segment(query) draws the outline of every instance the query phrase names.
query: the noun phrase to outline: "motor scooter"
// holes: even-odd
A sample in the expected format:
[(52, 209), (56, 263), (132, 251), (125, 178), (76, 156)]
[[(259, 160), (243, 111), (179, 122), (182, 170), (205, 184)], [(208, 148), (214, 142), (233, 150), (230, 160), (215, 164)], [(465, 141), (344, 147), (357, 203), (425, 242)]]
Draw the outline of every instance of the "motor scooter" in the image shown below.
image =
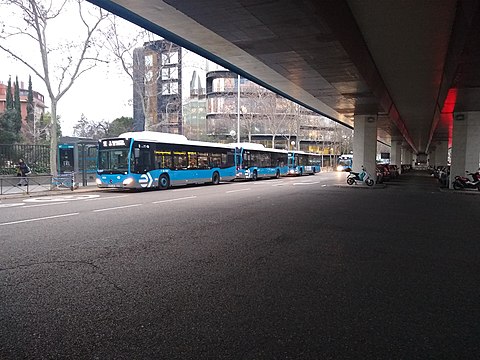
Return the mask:
[(356, 184), (357, 181), (362, 181), (368, 186), (372, 186), (374, 185), (374, 181), (362, 165), (362, 171), (358, 173), (359, 172), (355, 172), (351, 171), (347, 177), (347, 184), (351, 185)]
[(454, 180), (452, 185), (455, 190), (470, 189), (476, 189), (480, 191), (480, 174), (479, 172), (473, 173), (466, 171), (467, 175), (472, 177), (472, 181), (467, 177), (459, 176), (455, 176)]

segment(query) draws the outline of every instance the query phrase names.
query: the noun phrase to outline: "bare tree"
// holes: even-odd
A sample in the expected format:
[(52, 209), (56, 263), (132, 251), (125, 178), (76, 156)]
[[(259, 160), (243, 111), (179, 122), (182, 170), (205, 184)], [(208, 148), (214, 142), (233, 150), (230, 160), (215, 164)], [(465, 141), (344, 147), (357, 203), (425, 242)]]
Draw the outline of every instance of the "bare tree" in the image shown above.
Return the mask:
[(291, 101), (287, 101), (285, 104), (285, 111), (289, 114), (288, 118), (286, 122), (286, 127), (288, 132), (287, 137), (288, 147), (290, 150), (292, 135), (294, 135), (296, 140), (295, 145), (296, 150), (300, 150), (300, 141), (302, 140), (301, 135), (301, 125), (303, 121), (302, 110), (302, 106)]
[[(57, 119), (57, 107), (60, 100), (80, 76), (97, 65), (101, 61), (99, 51), (100, 47), (96, 35), (101, 24), (109, 15), (100, 8), (91, 5), (85, 6), (83, 0), (64, 0), (55, 5), (53, 1), (43, 0), (0, 0), (4, 13), (6, 6), (10, 6), (14, 11), (20, 11), (25, 26), (15, 23), (7, 25), (4, 19), (1, 24), (3, 28), (0, 39), (9, 40), (8, 45), (4, 42), (0, 43), (0, 49), (33, 71), (45, 84), (51, 104), (51, 119)], [(55, 42), (48, 39), (55, 34), (47, 32), (48, 25), (62, 17), (72, 3), (76, 5), (78, 12), (77, 14), (82, 25), (77, 39), (55, 44)], [(50, 143), (50, 170), (54, 176), (57, 172), (57, 136), (51, 136)], [(28, 49), (28, 56), (22, 53), (15, 44), (32, 44)], [(57, 121), (50, 121), (50, 134), (57, 134)], [(34, 47), (38, 47), (37, 55), (40, 59), (35, 59), (31, 50)]]
[(268, 128), (271, 133), (272, 137), (272, 148), (276, 147), (275, 146), (275, 142), (276, 136), (280, 134), (282, 129), (284, 130), (288, 117), (288, 113), (286, 110), (285, 102), (289, 100), (287, 100), (282, 98), (276, 94), (267, 89), (261, 88), (263, 95), (263, 103), (262, 101), (263, 112), (266, 122)]

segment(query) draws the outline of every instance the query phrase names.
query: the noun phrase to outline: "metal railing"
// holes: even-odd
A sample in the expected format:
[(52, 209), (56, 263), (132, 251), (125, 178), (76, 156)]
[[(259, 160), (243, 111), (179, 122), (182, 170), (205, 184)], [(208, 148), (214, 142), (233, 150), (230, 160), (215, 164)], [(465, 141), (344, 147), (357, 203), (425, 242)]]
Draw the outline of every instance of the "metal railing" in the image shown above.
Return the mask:
[(65, 174), (60, 174), (54, 177), (50, 175), (31, 175), (26, 177), (8, 176), (0, 177), (0, 195), (27, 194), (35, 192), (50, 191), (60, 189), (68, 189), (73, 190), (79, 187), (75, 180), (75, 173), (67, 173)]

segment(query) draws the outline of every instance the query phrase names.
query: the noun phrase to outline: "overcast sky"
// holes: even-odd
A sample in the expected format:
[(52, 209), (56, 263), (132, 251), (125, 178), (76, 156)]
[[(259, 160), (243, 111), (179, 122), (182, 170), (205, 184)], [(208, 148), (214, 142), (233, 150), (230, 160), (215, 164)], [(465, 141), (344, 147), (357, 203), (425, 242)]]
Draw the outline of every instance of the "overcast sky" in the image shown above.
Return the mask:
[[(130, 78), (115, 64), (106, 64), (100, 63), (97, 68), (87, 72), (79, 78), (61, 100), (58, 105), (57, 114), (61, 116), (62, 131), (64, 135), (72, 135), (73, 127), (80, 118), (82, 113), (90, 120), (105, 120), (109, 121), (122, 116), (132, 116), (133, 111), (129, 102), (132, 98), (132, 86)], [(6, 84), (10, 75), (14, 82), (17, 75), (20, 82), (24, 82), (24, 87), (28, 88), (28, 76), (32, 76), (32, 89), (44, 95), (47, 107), (50, 105), (47, 91), (43, 83), (29, 68), (7, 56), (5, 52), (0, 49), (0, 82)], [(78, 21), (78, 12), (74, 6), (71, 14), (60, 16), (58, 22), (49, 24), (48, 38), (60, 43), (80, 37), (81, 25)], [(30, 43), (24, 39), (20, 41), (7, 41), (0, 39), (3, 44), (9, 44), (31, 62), (36, 62), (39, 57), (38, 45)], [(0, 22), (7, 22), (13, 18), (10, 12), (3, 8), (0, 12)], [(84, 6), (93, 7), (89, 2)], [(131, 28), (135, 27), (125, 22)], [(22, 19), (17, 16), (16, 21)]]

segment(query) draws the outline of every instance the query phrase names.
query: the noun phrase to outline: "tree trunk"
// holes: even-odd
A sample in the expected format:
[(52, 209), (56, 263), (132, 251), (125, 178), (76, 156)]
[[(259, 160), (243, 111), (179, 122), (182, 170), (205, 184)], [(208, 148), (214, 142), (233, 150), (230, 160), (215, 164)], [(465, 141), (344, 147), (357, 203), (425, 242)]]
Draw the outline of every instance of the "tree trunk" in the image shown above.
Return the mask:
[(51, 113), (50, 136), (50, 172), (52, 176), (57, 176), (57, 150), (58, 146), (57, 141), (57, 114), (56, 116), (57, 103), (56, 99), (50, 97), (51, 103)]

